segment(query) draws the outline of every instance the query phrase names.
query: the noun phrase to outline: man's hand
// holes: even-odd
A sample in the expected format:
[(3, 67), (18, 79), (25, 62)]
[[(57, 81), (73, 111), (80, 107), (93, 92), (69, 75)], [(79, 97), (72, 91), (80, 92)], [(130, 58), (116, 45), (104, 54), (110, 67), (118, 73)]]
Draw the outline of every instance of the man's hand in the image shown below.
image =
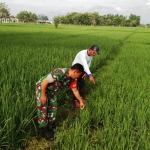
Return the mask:
[(85, 107), (85, 102), (84, 104), (85, 100), (82, 100), (82, 102), (80, 102), (80, 109), (84, 109)]
[(42, 95), (40, 99), (42, 105), (45, 105), (47, 100), (47, 96), (46, 95)]
[(41, 87), (42, 91), (42, 95), (40, 99), (42, 105), (45, 105), (47, 100), (46, 91), (46, 89), (49, 83), (52, 83), (53, 81), (52, 82), (48, 80), (50, 79), (46, 78), (42, 81)]
[(91, 83), (95, 84), (95, 81), (93, 76), (90, 76), (89, 78), (90, 82), (93, 82)]
[(76, 103), (74, 103), (76, 108), (84, 109), (85, 107), (85, 101), (86, 100), (82, 99), (82, 102), (81, 102), (77, 100), (74, 102)]
[(74, 94), (77, 99), (77, 101), (75, 101), (75, 105), (77, 108), (81, 107), (79, 108), (84, 109), (85, 105), (85, 100), (81, 98), (83, 97), (80, 96), (80, 94), (77, 88), (72, 88), (72, 90)]

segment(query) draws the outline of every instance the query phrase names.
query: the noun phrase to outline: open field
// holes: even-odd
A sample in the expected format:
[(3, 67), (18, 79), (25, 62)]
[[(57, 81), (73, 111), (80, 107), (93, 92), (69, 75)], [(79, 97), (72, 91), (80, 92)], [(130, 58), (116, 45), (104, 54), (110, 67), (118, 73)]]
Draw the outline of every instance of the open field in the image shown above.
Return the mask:
[[(0, 149), (9, 149), (13, 150), (26, 148), (26, 150), (41, 150), (47, 147), (57, 150), (150, 150), (150, 93), (149, 89), (150, 85), (150, 64), (150, 29), (132, 28), (106, 27), (78, 26), (67, 26), (61, 25), (57, 29), (50, 25), (24, 24), (5, 24), (0, 27), (0, 92)], [(67, 93), (63, 91), (58, 95), (59, 99), (58, 124), (57, 126), (56, 139), (53, 143), (44, 140), (40, 138), (36, 120), (35, 83), (44, 75), (55, 68), (62, 67), (70, 67), (74, 58), (76, 53), (80, 50), (88, 48), (94, 44), (100, 45), (101, 54), (93, 59), (91, 70), (96, 80), (96, 84), (93, 85), (87, 81), (86, 88), (86, 110), (81, 110), (75, 121), (73, 121), (72, 112), (71, 95), (69, 90)]]

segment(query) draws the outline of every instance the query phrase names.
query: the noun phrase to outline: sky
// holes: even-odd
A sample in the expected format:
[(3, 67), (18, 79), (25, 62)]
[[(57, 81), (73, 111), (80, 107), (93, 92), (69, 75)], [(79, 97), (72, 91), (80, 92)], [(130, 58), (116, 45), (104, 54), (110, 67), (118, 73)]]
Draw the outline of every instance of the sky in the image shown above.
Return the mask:
[(25, 10), (29, 11), (38, 15), (43, 14), (47, 16), (51, 20), (52, 20), (54, 16), (63, 15), (65, 15), (70, 12), (79, 12), (83, 13), (88, 12), (93, 12), (97, 11), (100, 15), (113, 14), (117, 14), (122, 15), (128, 17), (131, 13), (141, 17), (141, 23), (145, 24), (149, 23), (150, 25), (150, 0), (1, 0), (1, 2), (5, 2), (8, 7), (10, 10), (11, 15), (12, 15), (16, 16), (19, 12)]

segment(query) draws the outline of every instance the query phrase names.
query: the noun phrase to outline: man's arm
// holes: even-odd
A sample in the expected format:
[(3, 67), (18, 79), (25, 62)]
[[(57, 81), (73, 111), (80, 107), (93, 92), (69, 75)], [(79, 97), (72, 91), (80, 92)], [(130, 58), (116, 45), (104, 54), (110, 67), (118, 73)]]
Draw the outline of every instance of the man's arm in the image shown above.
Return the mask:
[(94, 85), (95, 84), (95, 80), (91, 73), (89, 68), (91, 64), (92, 59), (89, 63), (88, 63), (85, 57), (86, 56), (80, 55), (80, 59), (82, 63), (83, 67), (84, 65), (84, 70), (89, 77), (90, 83), (91, 81)]
[(46, 89), (49, 83), (55, 82), (54, 81), (54, 80), (51, 74), (50, 74), (42, 81), (41, 86), (41, 90), (42, 94), (40, 99), (43, 106), (46, 102), (47, 100), (46, 92)]
[(42, 94), (40, 100), (42, 105), (46, 104), (47, 99), (46, 90), (47, 87), (50, 82), (48, 79), (49, 78), (46, 78), (42, 81), (41, 86), (41, 90)]
[(85, 105), (82, 98), (81, 97), (77, 88), (72, 88), (72, 90), (76, 98), (79, 100), (80, 104), (80, 108), (83, 109), (84, 109)]
[(91, 74), (89, 77), (90, 83), (91, 81), (94, 85), (95, 84), (95, 80), (93, 76)]
[(65, 73), (63, 69), (59, 68), (58, 68), (54, 70), (42, 81), (41, 86), (42, 90), (41, 88), (42, 92), (41, 90), (42, 94), (40, 99), (42, 104), (44, 105), (45, 104), (47, 100), (46, 89), (49, 83), (52, 83), (56, 81)]
[(86, 56), (80, 55), (80, 61), (81, 61), (84, 68), (84, 72), (85, 71), (87, 75), (91, 74), (89, 67), (89, 66), (85, 57)]

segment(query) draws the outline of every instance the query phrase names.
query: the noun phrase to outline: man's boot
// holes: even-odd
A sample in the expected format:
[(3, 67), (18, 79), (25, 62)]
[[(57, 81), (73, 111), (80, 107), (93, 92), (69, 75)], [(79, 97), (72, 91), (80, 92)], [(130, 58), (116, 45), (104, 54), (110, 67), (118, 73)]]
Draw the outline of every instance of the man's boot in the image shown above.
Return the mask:
[(47, 140), (54, 141), (54, 131), (51, 131), (47, 128), (49, 127), (45, 127), (43, 128), (42, 129), (42, 133), (43, 137), (47, 139)]
[(53, 123), (52, 125), (52, 129), (51, 130), (55, 132), (56, 132), (56, 123)]

